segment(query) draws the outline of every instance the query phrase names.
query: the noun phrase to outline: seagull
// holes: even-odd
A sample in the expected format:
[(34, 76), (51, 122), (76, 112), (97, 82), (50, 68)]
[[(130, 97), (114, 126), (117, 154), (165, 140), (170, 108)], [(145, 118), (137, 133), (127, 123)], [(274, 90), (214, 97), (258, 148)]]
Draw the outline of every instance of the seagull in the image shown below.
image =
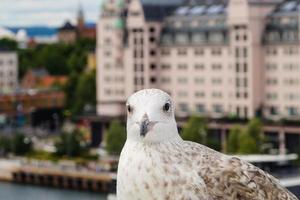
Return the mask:
[(121, 153), (118, 167), (117, 184), (117, 200), (236, 200), (298, 200), (295, 196), (281, 185), (277, 179), (260, 169), (249, 163), (234, 157), (225, 155), (200, 144), (189, 141), (184, 141), (179, 135), (174, 115), (174, 105), (170, 96), (161, 90), (157, 89), (145, 89), (137, 92), (129, 97), (126, 104), (127, 110), (127, 139)]

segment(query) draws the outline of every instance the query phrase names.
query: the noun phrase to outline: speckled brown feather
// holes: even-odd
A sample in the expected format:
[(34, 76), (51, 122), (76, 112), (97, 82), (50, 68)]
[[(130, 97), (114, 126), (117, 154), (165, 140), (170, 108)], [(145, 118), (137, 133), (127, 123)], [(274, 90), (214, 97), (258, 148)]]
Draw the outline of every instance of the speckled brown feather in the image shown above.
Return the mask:
[[(204, 179), (209, 193), (214, 200), (228, 199), (229, 200), (239, 199), (248, 200), (298, 200), (295, 196), (286, 189), (280, 185), (278, 180), (272, 176), (251, 164), (241, 160), (239, 158), (226, 156), (220, 153), (198, 144), (191, 142), (184, 142), (184, 146), (185, 152), (197, 151), (202, 156), (195, 156), (194, 160), (198, 160), (197, 165), (193, 167), (198, 171), (199, 175)], [(188, 156), (191, 153), (187, 153)]]
[[(118, 180), (120, 185), (120, 195), (119, 199), (124, 200), (147, 199), (168, 200), (180, 199), (185, 200), (298, 200), (295, 196), (279, 184), (275, 178), (251, 164), (234, 157), (230, 157), (222, 154), (197, 143), (183, 141), (181, 142), (154, 144), (145, 144), (137, 143), (124, 148), (124, 153), (131, 155), (120, 161), (120, 180)], [(130, 187), (128, 183), (133, 186)]]

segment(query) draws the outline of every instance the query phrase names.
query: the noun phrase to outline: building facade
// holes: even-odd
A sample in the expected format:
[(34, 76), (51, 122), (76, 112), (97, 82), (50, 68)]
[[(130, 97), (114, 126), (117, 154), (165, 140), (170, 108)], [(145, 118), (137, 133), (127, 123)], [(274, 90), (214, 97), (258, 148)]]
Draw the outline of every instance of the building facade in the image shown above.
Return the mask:
[(16, 89), (17, 87), (18, 81), (17, 83), (18, 73), (18, 57), (16, 52), (15, 51), (11, 51), (3, 50), (0, 49), (0, 93), (3, 93), (12, 91)]
[(172, 96), (176, 105), (176, 116), (184, 117), (194, 114), (198, 114), (214, 118), (224, 117), (249, 118), (260, 116), (272, 119), (300, 119), (300, 36), (299, 32), (300, 10), (300, 2), (295, 0), (249, 0), (171, 1), (132, 0), (123, 2), (110, 0), (104, 4), (98, 24), (97, 39), (97, 107), (98, 115), (111, 117), (125, 115), (124, 104), (128, 96), (138, 90), (145, 88), (159, 88), (164, 90)]

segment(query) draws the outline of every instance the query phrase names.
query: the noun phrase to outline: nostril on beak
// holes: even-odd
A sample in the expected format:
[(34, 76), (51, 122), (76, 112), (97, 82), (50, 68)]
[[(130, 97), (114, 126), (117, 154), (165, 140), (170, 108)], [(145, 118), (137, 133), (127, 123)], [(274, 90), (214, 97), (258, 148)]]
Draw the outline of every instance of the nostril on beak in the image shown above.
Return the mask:
[(144, 137), (147, 133), (148, 131), (148, 127), (149, 121), (147, 120), (144, 121), (143, 120), (140, 126), (140, 135)]
[(140, 124), (140, 135), (144, 137), (147, 133), (148, 131), (148, 126), (150, 122), (147, 114), (145, 113), (142, 118), (142, 120)]

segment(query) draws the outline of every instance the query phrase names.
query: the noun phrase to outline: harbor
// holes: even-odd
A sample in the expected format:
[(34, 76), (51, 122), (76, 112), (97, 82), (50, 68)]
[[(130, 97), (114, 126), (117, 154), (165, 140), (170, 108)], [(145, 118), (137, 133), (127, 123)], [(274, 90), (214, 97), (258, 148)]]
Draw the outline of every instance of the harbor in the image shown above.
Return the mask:
[(105, 171), (99, 172), (76, 167), (72, 166), (68, 166), (60, 164), (55, 164), (47, 162), (41, 161), (27, 162), (15, 160), (8, 160), (2, 159), (0, 162), (0, 180), (2, 181), (15, 183), (29, 185), (34, 185), (50, 187), (58, 188), (63, 189), (70, 189), (80, 191), (88, 191), (106, 194), (110, 193), (115, 191), (115, 186), (116, 174), (113, 172)]

